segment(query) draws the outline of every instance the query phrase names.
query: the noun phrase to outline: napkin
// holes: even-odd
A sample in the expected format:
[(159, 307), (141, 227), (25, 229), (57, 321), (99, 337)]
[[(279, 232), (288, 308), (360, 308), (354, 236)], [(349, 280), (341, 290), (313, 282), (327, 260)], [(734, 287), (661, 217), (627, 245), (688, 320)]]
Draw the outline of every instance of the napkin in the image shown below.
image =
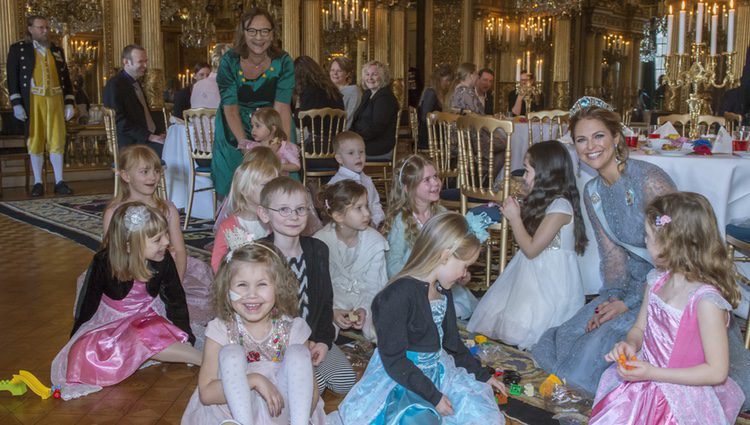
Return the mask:
[(722, 126), (717, 133), (716, 138), (714, 142), (712, 152), (715, 153), (732, 153), (732, 138), (728, 131)]
[(656, 133), (660, 135), (661, 138), (666, 138), (670, 135), (675, 134), (679, 134), (671, 122), (667, 122), (664, 124), (656, 130)]
[(628, 127), (623, 125), (622, 128), (623, 135), (626, 137), (630, 137), (634, 135), (634, 132)]

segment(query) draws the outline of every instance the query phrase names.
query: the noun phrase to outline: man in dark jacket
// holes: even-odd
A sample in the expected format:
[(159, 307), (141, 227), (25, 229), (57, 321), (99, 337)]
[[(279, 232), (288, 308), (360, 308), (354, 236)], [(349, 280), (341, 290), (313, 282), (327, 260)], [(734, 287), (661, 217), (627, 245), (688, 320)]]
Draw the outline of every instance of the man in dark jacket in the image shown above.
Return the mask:
[(34, 15), (27, 18), (27, 38), (11, 45), (7, 59), (7, 77), (9, 96), (15, 118), (24, 122), (27, 145), (35, 181), (31, 195), (40, 197), (43, 193), (42, 177), (45, 147), (48, 152), (55, 176), (55, 193), (69, 195), (73, 192), (63, 180), (63, 159), (65, 147), (66, 122), (74, 116), (74, 95), (63, 51), (48, 40), (49, 27), (47, 19), (41, 16)]
[(104, 92), (104, 105), (115, 110), (118, 144), (120, 148), (133, 144), (147, 144), (161, 156), (166, 135), (157, 132), (157, 128), (152, 116), (142, 87), (138, 80), (146, 73), (148, 61), (146, 50), (141, 46), (133, 44), (125, 47), (121, 55), (123, 68), (119, 73), (108, 80)]

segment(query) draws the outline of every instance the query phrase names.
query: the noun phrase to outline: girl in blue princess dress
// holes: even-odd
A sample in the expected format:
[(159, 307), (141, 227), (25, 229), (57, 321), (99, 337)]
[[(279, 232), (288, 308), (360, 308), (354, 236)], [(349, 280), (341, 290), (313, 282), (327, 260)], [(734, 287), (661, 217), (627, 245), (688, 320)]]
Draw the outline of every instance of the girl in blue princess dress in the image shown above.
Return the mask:
[(509, 223), (520, 249), (479, 303), (467, 327), (469, 331), (483, 334), (523, 349), (533, 346), (547, 329), (560, 325), (572, 317), (584, 304), (584, 291), (575, 253), (582, 254), (587, 242), (572, 162), (565, 147), (557, 141), (545, 141), (533, 145), (526, 154), (524, 176), (527, 192), (522, 210), (515, 198), (508, 197), (503, 204), (502, 211)]
[(480, 244), (460, 214), (444, 212), (428, 220), (415, 241), (413, 249), (404, 267), (375, 298), (372, 304), (372, 311), (379, 344), (363, 376), (339, 406), (339, 411), (329, 414), (329, 423), (350, 424), (463, 424), (500, 425), (506, 423), (493, 397), (493, 388), (505, 394), (505, 386), (498, 380), (471, 355), (459, 336), (451, 288), (477, 258), (480, 251)]

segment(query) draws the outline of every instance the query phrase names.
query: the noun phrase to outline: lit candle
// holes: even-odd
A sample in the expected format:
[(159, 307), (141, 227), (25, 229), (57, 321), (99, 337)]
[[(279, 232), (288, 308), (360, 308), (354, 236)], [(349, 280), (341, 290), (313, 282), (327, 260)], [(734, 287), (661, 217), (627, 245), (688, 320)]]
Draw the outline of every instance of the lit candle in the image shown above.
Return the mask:
[(686, 22), (685, 21), (686, 17), (685, 4), (684, 0), (681, 5), (681, 9), (679, 13), (678, 39), (678, 54), (684, 54), (685, 30), (685, 26)]
[(522, 24), (520, 26), (520, 35), (519, 39), (522, 44), (525, 40), (525, 26), (526, 25)]
[(511, 25), (507, 24), (505, 30), (506, 36), (505, 34), (505, 39), (509, 44), (510, 40), (510, 26)]
[(670, 55), (672, 50), (673, 23), (674, 18), (673, 13), (672, 7), (670, 4), (669, 9), (669, 14), (667, 18), (667, 38), (666, 55)]
[(519, 58), (516, 62), (516, 81), (519, 82), (520, 82), (521, 78), (521, 64), (522, 60)]
[(717, 53), (718, 27), (718, 8), (716, 4), (714, 4), (713, 12), (711, 18), (711, 32), (710, 51), (710, 55), (715, 56)]
[(696, 26), (695, 31), (695, 40), (696, 44), (701, 44), (702, 42), (703, 19), (704, 9), (704, 3), (698, 3), (697, 8)]
[(526, 68), (527, 72), (530, 72), (531, 70), (531, 56), (530, 51), (527, 51), (526, 54)]
[(729, 5), (730, 8), (728, 13), (727, 40), (727, 52), (731, 54), (734, 50), (734, 28), (735, 24), (734, 20), (735, 16), (735, 10), (733, 6), (733, 0), (730, 0)]
[(542, 67), (543, 61), (542, 59), (538, 59), (537, 62), (536, 76), (538, 81), (543, 81), (543, 69)]

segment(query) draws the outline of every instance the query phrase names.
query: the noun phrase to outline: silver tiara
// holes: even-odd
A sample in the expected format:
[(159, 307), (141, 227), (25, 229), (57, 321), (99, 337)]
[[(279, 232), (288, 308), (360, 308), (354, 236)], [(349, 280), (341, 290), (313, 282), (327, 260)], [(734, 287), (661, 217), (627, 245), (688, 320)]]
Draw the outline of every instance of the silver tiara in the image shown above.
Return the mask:
[(137, 206), (131, 206), (126, 209), (124, 220), (124, 224), (127, 230), (131, 233), (139, 230), (143, 228), (145, 224), (151, 219), (151, 214), (148, 209), (145, 205), (141, 205)]
[(571, 117), (587, 107), (594, 106), (606, 109), (610, 111), (614, 111), (614, 108), (606, 102), (599, 98), (594, 97), (590, 96), (584, 96), (577, 100), (571, 108), (569, 112)]
[(224, 261), (228, 263), (232, 260), (233, 254), (235, 251), (246, 246), (255, 245), (260, 247), (268, 251), (275, 256), (280, 259), (279, 254), (272, 248), (264, 244), (257, 242), (255, 235), (247, 232), (239, 226), (234, 228), (225, 230), (224, 234), (229, 250), (225, 257)]

